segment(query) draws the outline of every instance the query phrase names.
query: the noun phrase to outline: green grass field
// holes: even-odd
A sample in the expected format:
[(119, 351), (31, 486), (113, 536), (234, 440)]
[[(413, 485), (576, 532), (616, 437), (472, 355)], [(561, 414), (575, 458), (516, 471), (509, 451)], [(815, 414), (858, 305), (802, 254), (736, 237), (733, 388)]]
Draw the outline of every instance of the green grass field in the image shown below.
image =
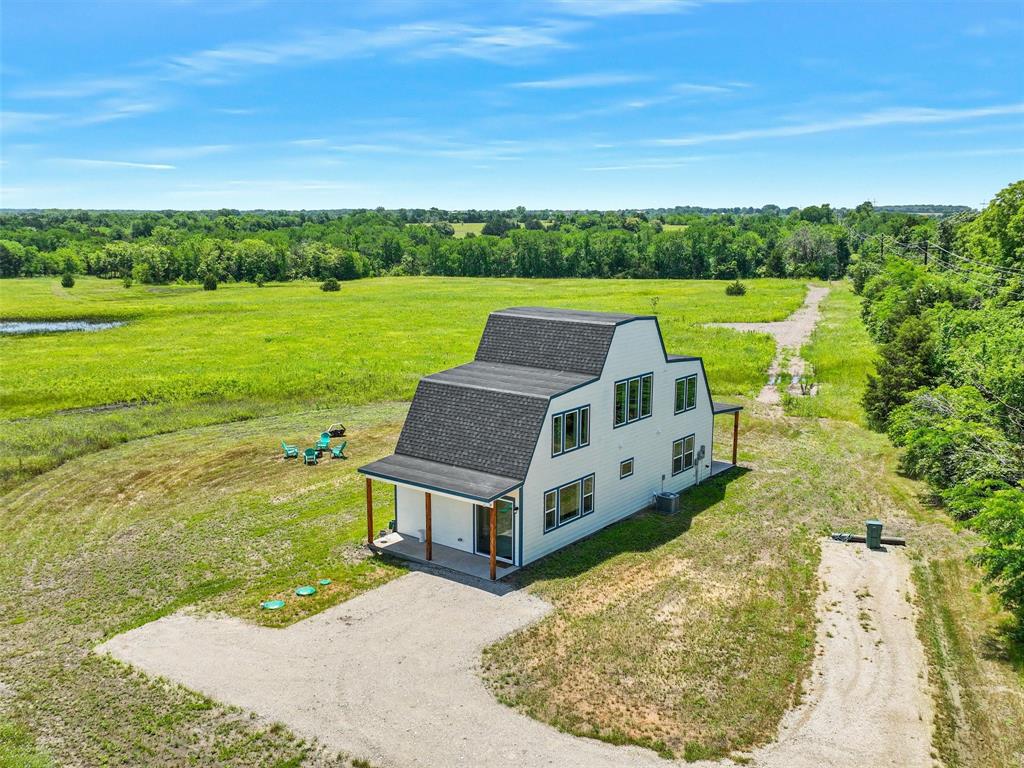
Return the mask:
[[(399, 565), (366, 556), (359, 465), (392, 451), (415, 382), (423, 373), (469, 360), (489, 309), (531, 303), (648, 312), (654, 295), (670, 351), (703, 353), (716, 394), (746, 397), (759, 390), (774, 349), (764, 337), (698, 326), (706, 321), (779, 319), (800, 305), (805, 288), (795, 281), (750, 281), (746, 297), (729, 299), (717, 282), (448, 280), (394, 278), (345, 284), (339, 294), (324, 294), (313, 284), (255, 287), (229, 284), (211, 293), (185, 286), (124, 288), (118, 283), (84, 279), (67, 292), (54, 280), (0, 281), (0, 317), (127, 318), (130, 324), (107, 332), (0, 339), (0, 435), (6, 487), (0, 496), (0, 765), (339, 766), (362, 764), (327, 753), (274, 725), (90, 653), (104, 638), (180, 609), (221, 611), (272, 627), (293, 622), (404, 573)], [(771, 737), (781, 713), (797, 698), (811, 660), (817, 535), (877, 514), (911, 538), (923, 596), (922, 634), (935, 672), (952, 682), (936, 698), (950, 725), (937, 735), (936, 748), (949, 765), (997, 765), (1023, 747), (1021, 682), (1009, 656), (992, 655), (1002, 619), (989, 600), (970, 591), (977, 574), (960, 564), (971, 540), (917, 500), (918, 485), (895, 474), (896, 453), (883, 438), (845, 420), (760, 416), (748, 409), (743, 418), (739, 460), (751, 470), (704, 485), (685, 497), (686, 514), (676, 519), (641, 515), (561, 552), (522, 573), (528, 586), (556, 605), (549, 619), (485, 652), (484, 673), (500, 699), (567, 730), (692, 758), (728, 754)], [(280, 458), (279, 440), (306, 444), (335, 419), (349, 426), (350, 458), (308, 467)], [(811, 344), (825, 350), (858, 334), (851, 298), (838, 293), (825, 306), (826, 322)], [(309, 601), (292, 600), (282, 613), (260, 612), (258, 603), (326, 575), (334, 583)], [(822, 394), (822, 417), (854, 414), (839, 394)], [(550, 661), (553, 646), (575, 671)]]
[(454, 230), (454, 237), (459, 238), (464, 238), (467, 234), (480, 235), (484, 226), (483, 222), (476, 223), (454, 222), (452, 226)]
[(737, 336), (727, 330), (702, 328), (699, 323), (730, 319), (761, 320), (782, 318), (801, 304), (804, 288), (798, 281), (758, 280), (745, 297), (725, 297), (721, 282), (710, 281), (490, 280), (486, 279), (392, 278), (345, 283), (340, 293), (325, 293), (309, 282), (265, 286), (229, 284), (209, 293), (196, 286), (137, 286), (126, 290), (119, 282), (84, 278), (67, 291), (54, 279), (0, 281), (0, 317), (8, 319), (123, 319), (128, 325), (102, 332), (0, 338), (0, 488), (58, 465), (69, 458), (138, 437), (274, 413), (332, 408), (326, 422), (342, 419), (347, 406), (410, 399), (421, 375), (471, 360), (488, 312), (506, 306), (540, 304), (651, 313), (651, 297), (659, 297), (658, 310), (669, 351), (703, 355), (717, 396), (753, 394), (773, 351), (767, 337)]

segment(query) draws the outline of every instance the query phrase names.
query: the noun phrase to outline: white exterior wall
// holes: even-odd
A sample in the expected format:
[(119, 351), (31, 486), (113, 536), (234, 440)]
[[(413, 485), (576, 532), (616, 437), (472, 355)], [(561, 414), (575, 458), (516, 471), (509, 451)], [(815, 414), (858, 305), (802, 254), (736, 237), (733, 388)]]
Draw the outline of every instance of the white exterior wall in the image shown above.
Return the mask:
[[(433, 493), (432, 498), (432, 542), (471, 553), (474, 553), (475, 519), (475, 506), (473, 502)], [(408, 486), (396, 485), (396, 502), (397, 532), (417, 538), (421, 529), (425, 529), (425, 491)], [(513, 550), (515, 562), (518, 566), (520, 510), (519, 490), (510, 493), (509, 497), (515, 501)]]
[[(710, 476), (712, 449), (713, 409), (700, 360), (666, 362), (655, 320), (635, 320), (617, 327), (600, 380), (552, 399), (523, 490), (523, 535), (522, 564), (528, 563), (648, 506), (664, 482), (665, 491), (679, 491), (695, 483), (695, 471), (691, 469), (672, 477), (672, 441), (695, 434), (694, 459), (702, 481)], [(594, 511), (545, 534), (544, 527), (543, 495), (547, 491), (591, 473), (595, 475)], [(614, 382), (649, 372), (654, 374), (651, 416), (614, 429)], [(559, 456), (551, 457), (551, 421), (554, 414), (589, 403), (591, 409), (589, 446)], [(676, 415), (674, 411), (675, 379), (690, 374), (698, 375), (696, 408)], [(619, 462), (634, 457), (634, 474), (629, 478), (619, 479)], [(706, 447), (703, 461), (695, 461), (701, 445)]]
[[(468, 552), (473, 552), (474, 519), (474, 505), (467, 501), (463, 501), (433, 493), (431, 502), (432, 520), (432, 542)], [(425, 491), (403, 486), (396, 486), (397, 531), (408, 536), (418, 536), (420, 529), (425, 529)]]

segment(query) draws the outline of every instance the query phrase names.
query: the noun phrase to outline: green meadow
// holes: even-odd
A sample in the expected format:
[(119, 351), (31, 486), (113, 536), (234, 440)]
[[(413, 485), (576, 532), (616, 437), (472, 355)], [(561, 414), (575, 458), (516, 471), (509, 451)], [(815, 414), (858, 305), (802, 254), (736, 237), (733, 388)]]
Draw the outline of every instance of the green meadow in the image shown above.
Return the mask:
[(752, 280), (746, 297), (726, 297), (720, 281), (513, 280), (403, 277), (346, 282), (339, 293), (325, 293), (310, 281), (270, 285), (226, 284), (211, 292), (192, 285), (122, 287), (121, 282), (82, 277), (71, 290), (52, 278), (0, 281), (0, 318), (125, 320), (125, 326), (104, 331), (0, 338), (0, 488), (53, 467), (67, 459), (142, 436), (296, 410), (332, 409), (326, 420), (343, 420), (348, 406), (410, 399), (421, 375), (471, 360), (488, 312), (501, 307), (534, 304), (651, 313), (654, 298), (669, 351), (704, 356), (716, 396), (750, 395), (757, 391), (773, 351), (769, 338), (701, 327), (701, 323), (730, 320), (771, 320), (783, 318), (801, 304), (805, 288), (800, 280)]

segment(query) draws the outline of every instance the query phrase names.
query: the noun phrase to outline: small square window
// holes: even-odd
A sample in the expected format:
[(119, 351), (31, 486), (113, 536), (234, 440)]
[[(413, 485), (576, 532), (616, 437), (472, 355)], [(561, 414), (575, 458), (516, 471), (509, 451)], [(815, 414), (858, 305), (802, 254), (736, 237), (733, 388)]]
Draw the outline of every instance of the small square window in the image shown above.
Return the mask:
[(634, 469), (634, 458), (630, 458), (620, 462), (620, 479), (626, 478), (633, 475)]

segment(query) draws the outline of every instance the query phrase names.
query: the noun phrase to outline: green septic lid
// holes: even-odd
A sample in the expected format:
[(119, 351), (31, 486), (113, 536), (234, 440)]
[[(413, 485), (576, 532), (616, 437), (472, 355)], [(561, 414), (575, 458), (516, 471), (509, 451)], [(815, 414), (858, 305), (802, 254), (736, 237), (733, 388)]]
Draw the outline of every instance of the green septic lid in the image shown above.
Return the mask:
[(277, 600), (271, 600), (261, 603), (261, 608), (269, 610), (276, 610), (281, 608), (285, 606), (285, 601), (279, 599)]
[(332, 580), (328, 578), (323, 578), (318, 581), (318, 584), (322, 586), (326, 586), (332, 583)]
[(316, 593), (316, 588), (311, 586), (301, 586), (295, 590), (295, 594), (299, 596), (308, 596), (312, 595)]

